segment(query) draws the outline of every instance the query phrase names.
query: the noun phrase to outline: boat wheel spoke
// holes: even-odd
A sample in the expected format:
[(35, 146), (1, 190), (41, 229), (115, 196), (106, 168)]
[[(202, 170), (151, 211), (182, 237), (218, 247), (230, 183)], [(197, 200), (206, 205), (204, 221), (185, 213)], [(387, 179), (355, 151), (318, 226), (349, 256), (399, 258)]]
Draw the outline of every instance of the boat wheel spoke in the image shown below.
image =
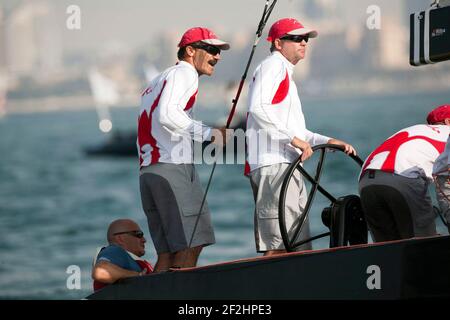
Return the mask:
[[(337, 202), (337, 198), (335, 197), (323, 187), (321, 186), (320, 182), (326, 157), (327, 150), (335, 150), (343, 152), (343, 147), (327, 144), (313, 147), (313, 152), (320, 152), (319, 159), (314, 176), (311, 175), (304, 169), (300, 158), (289, 167), (282, 186), (279, 204), (279, 221), (281, 233), (285, 247), (288, 252), (293, 251), (303, 244), (311, 241), (320, 238), (330, 235), (330, 232), (325, 233), (297, 242), (297, 239), (302, 231), (316, 195), (317, 191), (321, 193), (333, 204)], [(303, 212), (295, 223), (296, 225), (294, 229), (288, 233), (288, 232), (285, 220), (285, 203), (289, 184), (296, 170), (312, 185)], [(349, 155), (360, 166), (362, 166), (363, 162), (358, 156)]]

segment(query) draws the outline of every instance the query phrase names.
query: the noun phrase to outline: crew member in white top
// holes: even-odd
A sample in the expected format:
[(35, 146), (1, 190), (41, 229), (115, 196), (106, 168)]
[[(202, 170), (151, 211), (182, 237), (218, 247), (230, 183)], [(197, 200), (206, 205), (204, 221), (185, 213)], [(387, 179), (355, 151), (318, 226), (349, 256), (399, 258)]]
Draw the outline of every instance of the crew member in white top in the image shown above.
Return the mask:
[(432, 176), (433, 166), (437, 158), (444, 150), (446, 142), (450, 132), (450, 107), (442, 106), (433, 110), (427, 117), (428, 125), (422, 124), (403, 129), (392, 136), (371, 153), (363, 165), (359, 186), (362, 204), (366, 219), (374, 241), (379, 242), (411, 238), (417, 236), (431, 236), (436, 234), (435, 217), (430, 196), (428, 194), (428, 185), (433, 180)]
[[(229, 132), (224, 129), (213, 129), (192, 119), (192, 112), (198, 90), (198, 77), (202, 75), (211, 76), (220, 58), (221, 50), (229, 50), (229, 44), (219, 39), (211, 30), (201, 27), (195, 27), (186, 31), (178, 45), (178, 64), (167, 69), (154, 79), (143, 93), (139, 118), (137, 143), (140, 165), (140, 187), (142, 204), (147, 217), (150, 233), (158, 255), (155, 271), (159, 272), (174, 268), (192, 267), (196, 265), (198, 257), (203, 247), (215, 243), (215, 239), (208, 207), (206, 203), (198, 220), (203, 194), (199, 178), (193, 164), (193, 140), (200, 142), (210, 140), (218, 144), (224, 144)], [(192, 233), (197, 222), (196, 233)]]
[[(301, 104), (296, 85), (292, 78), (294, 67), (300, 60), (305, 58), (308, 39), (318, 36), (317, 31), (306, 28), (295, 19), (285, 18), (274, 23), (271, 28), (267, 39), (272, 45), (271, 50), (272, 54), (257, 67), (249, 91), (249, 102), (246, 137), (247, 141), (247, 155), (246, 172), (250, 177), (256, 205), (255, 216), (255, 238), (257, 250), (265, 255), (273, 255), (285, 252), (280, 232), (278, 220), (278, 205), (281, 186), (288, 165), (301, 156), (303, 161), (309, 158), (313, 152), (311, 146), (328, 143), (344, 146), (346, 153), (357, 154), (352, 146), (342, 141), (324, 136), (307, 130)], [(295, 176), (295, 180), (289, 188), (286, 212), (286, 223), (288, 231), (301, 214), (306, 200), (306, 191), (300, 176)], [(299, 238), (309, 237), (309, 227), (307, 223)], [(311, 249), (309, 244), (302, 249)]]
[[(434, 164), (433, 169), (433, 176), (436, 188), (436, 197), (445, 223), (448, 229), (449, 234), (450, 232), (450, 167), (450, 135), (447, 140), (444, 152), (437, 158)], [(442, 110), (450, 109), (450, 105), (442, 105)]]

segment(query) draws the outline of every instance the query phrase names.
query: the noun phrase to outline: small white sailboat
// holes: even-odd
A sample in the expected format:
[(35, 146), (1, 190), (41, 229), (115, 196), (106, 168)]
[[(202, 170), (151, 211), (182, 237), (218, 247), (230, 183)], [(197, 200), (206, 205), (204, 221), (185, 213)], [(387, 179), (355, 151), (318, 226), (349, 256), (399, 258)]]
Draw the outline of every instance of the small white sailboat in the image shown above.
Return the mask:
[[(99, 145), (92, 146), (85, 148), (86, 155), (95, 156), (107, 156), (124, 157), (137, 155), (136, 142), (137, 135), (136, 130), (125, 131), (117, 130), (112, 131), (113, 123), (109, 110), (109, 106), (117, 104), (120, 100), (120, 96), (117, 84), (112, 80), (108, 78), (95, 69), (90, 72), (89, 77), (93, 98), (96, 104), (96, 108), (99, 120), (99, 129), (105, 133), (112, 132), (108, 140)], [(149, 82), (160, 73), (152, 64), (144, 70), (146, 81)]]
[(89, 80), (91, 88), (92, 96), (95, 102), (95, 105), (99, 121), (99, 128), (102, 132), (107, 133), (112, 130), (112, 122), (109, 110), (110, 106), (118, 103), (120, 98), (118, 91), (117, 84), (112, 80), (108, 78), (102, 74), (96, 69), (92, 69), (89, 74)]
[(4, 91), (0, 91), (0, 119), (5, 117), (6, 115), (6, 93)]
[(145, 78), (147, 83), (150, 83), (155, 77), (159, 75), (160, 72), (158, 70), (153, 64), (151, 64), (145, 68)]
[(6, 110), (7, 94), (8, 84), (6, 75), (4, 75), (0, 74), (0, 119), (6, 116)]

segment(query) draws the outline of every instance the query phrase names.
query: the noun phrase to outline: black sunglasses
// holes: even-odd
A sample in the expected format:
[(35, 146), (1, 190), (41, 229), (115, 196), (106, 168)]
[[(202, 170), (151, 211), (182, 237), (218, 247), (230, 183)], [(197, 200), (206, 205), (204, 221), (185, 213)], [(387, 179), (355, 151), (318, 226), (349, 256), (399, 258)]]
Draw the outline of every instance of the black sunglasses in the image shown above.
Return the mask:
[(142, 238), (144, 237), (144, 233), (142, 231), (138, 230), (134, 230), (132, 231), (127, 231), (114, 233), (113, 235), (115, 235), (128, 234), (133, 236), (137, 238)]
[(191, 45), (193, 48), (205, 50), (208, 53), (214, 56), (221, 53), (221, 49), (217, 47), (212, 45), (205, 44), (201, 43), (203, 44), (195, 44)]
[(307, 43), (309, 40), (309, 35), (287, 35), (279, 39), (284, 40), (286, 40), (295, 42), (300, 43), (304, 40)]

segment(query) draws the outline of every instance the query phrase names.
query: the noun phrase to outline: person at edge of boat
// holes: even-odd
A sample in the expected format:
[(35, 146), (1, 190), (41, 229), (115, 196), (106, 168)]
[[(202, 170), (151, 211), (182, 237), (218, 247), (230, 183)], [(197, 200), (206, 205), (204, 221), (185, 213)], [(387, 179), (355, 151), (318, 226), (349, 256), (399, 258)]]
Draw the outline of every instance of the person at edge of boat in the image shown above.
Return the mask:
[[(246, 137), (247, 145), (247, 160), (244, 173), (249, 176), (255, 202), (254, 225), (256, 248), (257, 252), (267, 256), (280, 254), (286, 252), (282, 239), (278, 219), (278, 205), (282, 182), (289, 164), (298, 159), (301, 154), (303, 162), (313, 154), (312, 146), (329, 143), (343, 146), (347, 154), (356, 154), (355, 149), (348, 143), (312, 132), (306, 128), (304, 115), (296, 84), (293, 80), (294, 66), (305, 57), (309, 39), (314, 38), (318, 35), (317, 31), (305, 27), (297, 20), (290, 18), (284, 18), (274, 23), (271, 27), (267, 39), (271, 44), (271, 54), (259, 64), (255, 71), (249, 87), (248, 112)], [(307, 195), (304, 183), (298, 171), (292, 180), (286, 200), (286, 224), (288, 231), (300, 215), (306, 203)], [(300, 235), (300, 239), (309, 238), (309, 223), (307, 220)], [(299, 250), (306, 250), (311, 249), (311, 244), (306, 244)]]
[(436, 235), (435, 216), (431, 199), (428, 193), (428, 187), (432, 180), (432, 172), (435, 161), (444, 150), (446, 142), (450, 132), (450, 105), (438, 107), (431, 111), (427, 118), (427, 124), (419, 124), (401, 130), (389, 138), (373, 151), (365, 161), (360, 175), (359, 190), (362, 205), (370, 232), (375, 242), (380, 242)]
[[(447, 140), (444, 152), (437, 158), (433, 166), (433, 177), (435, 184), (436, 198), (442, 215), (450, 235), (450, 168), (450, 135)], [(450, 105), (447, 105), (447, 108), (450, 108)]]
[(198, 219), (204, 193), (197, 173), (194, 166), (193, 142), (211, 141), (222, 146), (231, 136), (230, 130), (223, 128), (212, 128), (193, 119), (193, 107), (197, 98), (199, 77), (203, 75), (211, 76), (221, 58), (221, 50), (228, 50), (231, 45), (221, 40), (209, 29), (202, 27), (195, 27), (186, 31), (178, 44), (178, 63), (170, 67), (154, 78), (143, 92), (138, 124), (138, 135), (137, 144), (140, 163), (140, 190), (142, 205), (146, 215), (150, 232), (158, 257), (154, 272), (163, 272), (175, 268), (195, 267), (202, 248), (215, 243), (215, 238), (208, 206), (206, 202)]
[(128, 219), (119, 219), (112, 222), (109, 226), (107, 233), (108, 246), (101, 248), (94, 260), (92, 272), (94, 291), (98, 290), (121, 279), (125, 278), (145, 275), (153, 272), (153, 267), (149, 262), (141, 258), (145, 253), (145, 246), (146, 240), (142, 231), (136, 222)]

